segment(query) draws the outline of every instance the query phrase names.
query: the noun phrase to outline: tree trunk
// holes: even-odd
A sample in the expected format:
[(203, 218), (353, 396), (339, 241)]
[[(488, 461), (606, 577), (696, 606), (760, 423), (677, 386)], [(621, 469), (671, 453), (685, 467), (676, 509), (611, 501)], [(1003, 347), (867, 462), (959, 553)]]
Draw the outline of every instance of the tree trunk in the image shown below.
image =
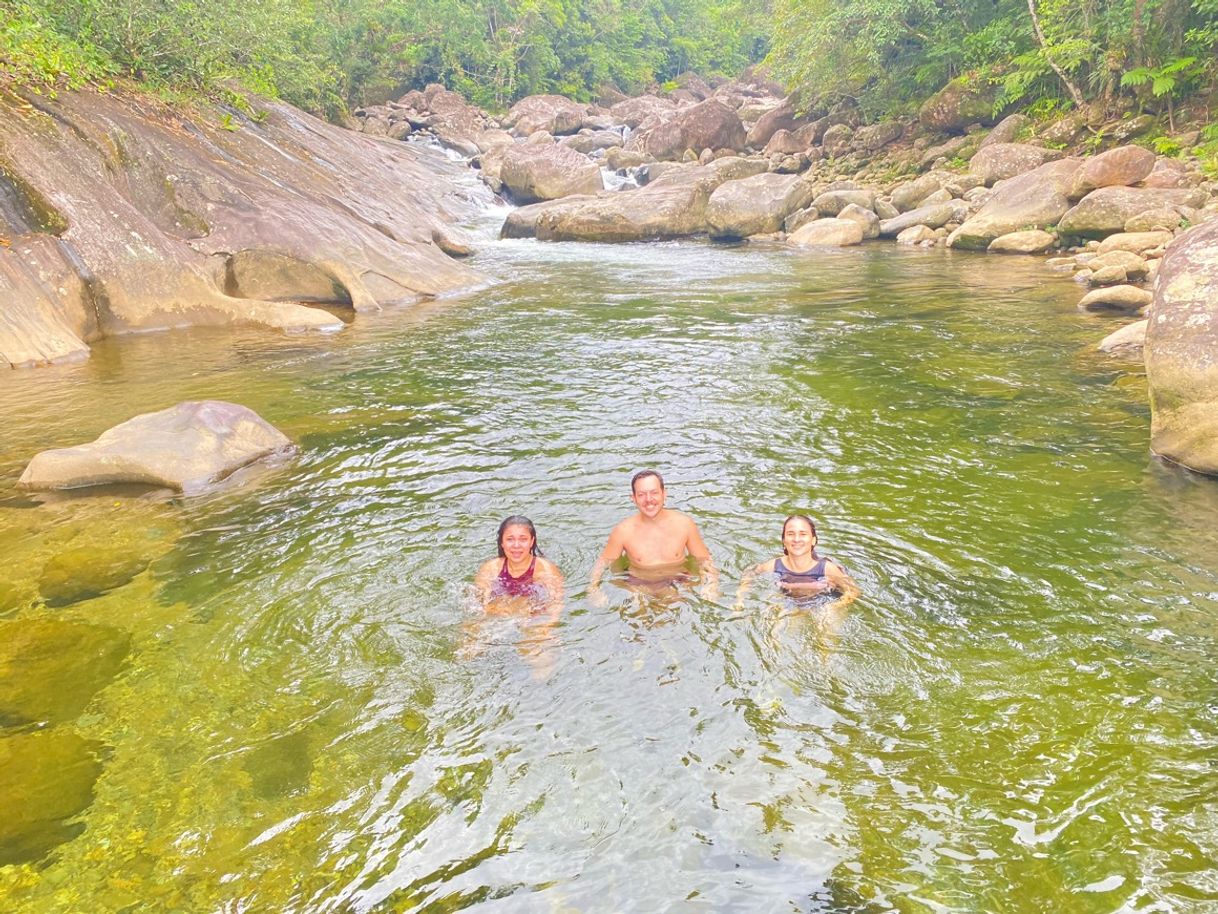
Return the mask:
[(1054, 61), (1042, 30), (1036, 9), (1035, 0), (1027, 0), (1029, 10), (1036, 37), (1048, 63), (1063, 83), (1077, 108), (1081, 109), (1085, 107), (1085, 101), (1079, 88), (1070, 78), (1066, 72)]

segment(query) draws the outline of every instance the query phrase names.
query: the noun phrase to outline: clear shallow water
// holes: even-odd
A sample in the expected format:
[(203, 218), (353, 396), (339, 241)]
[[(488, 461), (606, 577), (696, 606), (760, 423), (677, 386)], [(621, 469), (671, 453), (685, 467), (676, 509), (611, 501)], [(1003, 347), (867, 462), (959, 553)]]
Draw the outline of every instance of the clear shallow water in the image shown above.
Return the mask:
[[(21, 815), (0, 834), (0, 896), (12, 911), (857, 911), (1208, 911), (1218, 904), (1218, 689), (1218, 485), (1152, 461), (1141, 370), (1091, 353), (1112, 324), (1074, 311), (1078, 288), (1029, 262), (872, 246), (825, 255), (690, 243), (606, 247), (485, 242), (476, 265), (507, 280), (478, 294), (359, 320), (334, 338), (198, 331), (107, 340), (84, 365), (11, 373), (0, 380), (0, 531), (5, 553), (0, 656), (0, 758)], [(250, 405), (300, 443), (300, 459), (232, 490), (188, 501), (101, 496), (32, 507), (11, 485), (36, 450), (86, 439), (137, 413), (204, 396)], [(724, 574), (724, 597), (638, 601), (614, 588), (609, 608), (592, 608), (581, 591), (610, 526), (629, 511), (628, 476), (643, 465), (665, 470), (672, 505), (694, 514)], [(501, 622), (473, 634), (465, 587), (505, 514), (527, 512), (571, 587), (556, 639), (540, 644)], [(775, 597), (758, 586), (739, 614), (731, 608), (741, 572), (774, 553), (782, 516), (807, 509), (820, 521), (822, 546), (849, 567), (865, 592), (834, 639), (808, 625), (768, 626)]]

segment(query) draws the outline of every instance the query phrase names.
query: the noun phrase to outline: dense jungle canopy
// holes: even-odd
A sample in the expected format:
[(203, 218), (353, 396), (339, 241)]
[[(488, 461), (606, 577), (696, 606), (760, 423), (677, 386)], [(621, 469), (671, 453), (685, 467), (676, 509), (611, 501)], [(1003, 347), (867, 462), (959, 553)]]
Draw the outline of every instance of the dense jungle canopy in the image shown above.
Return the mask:
[(1114, 98), (1162, 107), (1185, 96), (1212, 96), (1218, 79), (1218, 0), (629, 0), (210, 0), (0, 0), (0, 64), (10, 80), (46, 85), (130, 77), (159, 90), (223, 94), (233, 82), (330, 115), (436, 80), (490, 108), (501, 109), (527, 94), (554, 92), (587, 101), (608, 84), (633, 93), (692, 69), (705, 76), (734, 75), (747, 65), (765, 61), (774, 76), (805, 98), (853, 97), (874, 117), (910, 109), (952, 77), (987, 80), (999, 86), (998, 104), (1037, 104), (1046, 109)]

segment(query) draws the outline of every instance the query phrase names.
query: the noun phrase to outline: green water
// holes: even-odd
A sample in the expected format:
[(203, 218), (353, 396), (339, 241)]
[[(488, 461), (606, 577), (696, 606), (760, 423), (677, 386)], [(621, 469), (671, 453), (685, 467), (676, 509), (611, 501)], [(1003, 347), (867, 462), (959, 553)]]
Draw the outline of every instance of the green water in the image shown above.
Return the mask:
[[(1149, 415), (1140, 367), (1095, 355), (1094, 344), (1116, 324), (1075, 312), (1079, 289), (1030, 261), (871, 246), (827, 254), (688, 243), (607, 247), (483, 242), (475, 266), (505, 281), (475, 295), (360, 319), (334, 338), (198, 330), (104, 341), (89, 362), (0, 377), (0, 770), (0, 909), (16, 912), (653, 912), (1203, 912), (1218, 907), (1218, 484), (1157, 463), (1147, 452)], [(137, 413), (204, 396), (250, 405), (301, 445), (296, 462), (190, 501), (123, 492), (37, 504), (13, 488), (24, 462), (39, 449), (82, 441)], [(615, 587), (605, 609), (584, 600), (588, 571), (612, 524), (629, 512), (628, 476), (649, 465), (666, 472), (671, 505), (695, 515), (724, 575), (724, 597), (641, 601)], [(467, 585), (506, 513), (527, 512), (571, 587), (556, 637), (539, 646), (507, 622), (473, 631)], [(757, 586), (739, 614), (731, 608), (742, 571), (775, 553), (782, 516), (798, 508), (819, 519), (822, 547), (847, 565), (864, 592), (834, 639), (806, 622), (771, 628), (776, 595)]]

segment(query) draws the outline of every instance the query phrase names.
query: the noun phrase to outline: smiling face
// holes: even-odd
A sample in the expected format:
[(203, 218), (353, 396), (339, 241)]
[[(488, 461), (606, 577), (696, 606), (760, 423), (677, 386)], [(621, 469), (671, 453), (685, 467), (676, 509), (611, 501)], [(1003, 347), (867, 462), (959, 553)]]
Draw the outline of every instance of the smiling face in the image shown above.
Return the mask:
[(642, 515), (648, 519), (653, 519), (658, 516), (663, 509), (666, 498), (666, 492), (659, 478), (653, 475), (648, 475), (637, 479), (634, 484), (632, 494), (632, 500)]
[(500, 546), (504, 555), (514, 565), (520, 565), (531, 552), (536, 539), (527, 526), (520, 524), (509, 524), (503, 531), (500, 542)]
[(809, 555), (817, 542), (817, 538), (811, 526), (805, 519), (798, 517), (792, 517), (784, 524), (782, 538), (785, 553), (792, 557)]

